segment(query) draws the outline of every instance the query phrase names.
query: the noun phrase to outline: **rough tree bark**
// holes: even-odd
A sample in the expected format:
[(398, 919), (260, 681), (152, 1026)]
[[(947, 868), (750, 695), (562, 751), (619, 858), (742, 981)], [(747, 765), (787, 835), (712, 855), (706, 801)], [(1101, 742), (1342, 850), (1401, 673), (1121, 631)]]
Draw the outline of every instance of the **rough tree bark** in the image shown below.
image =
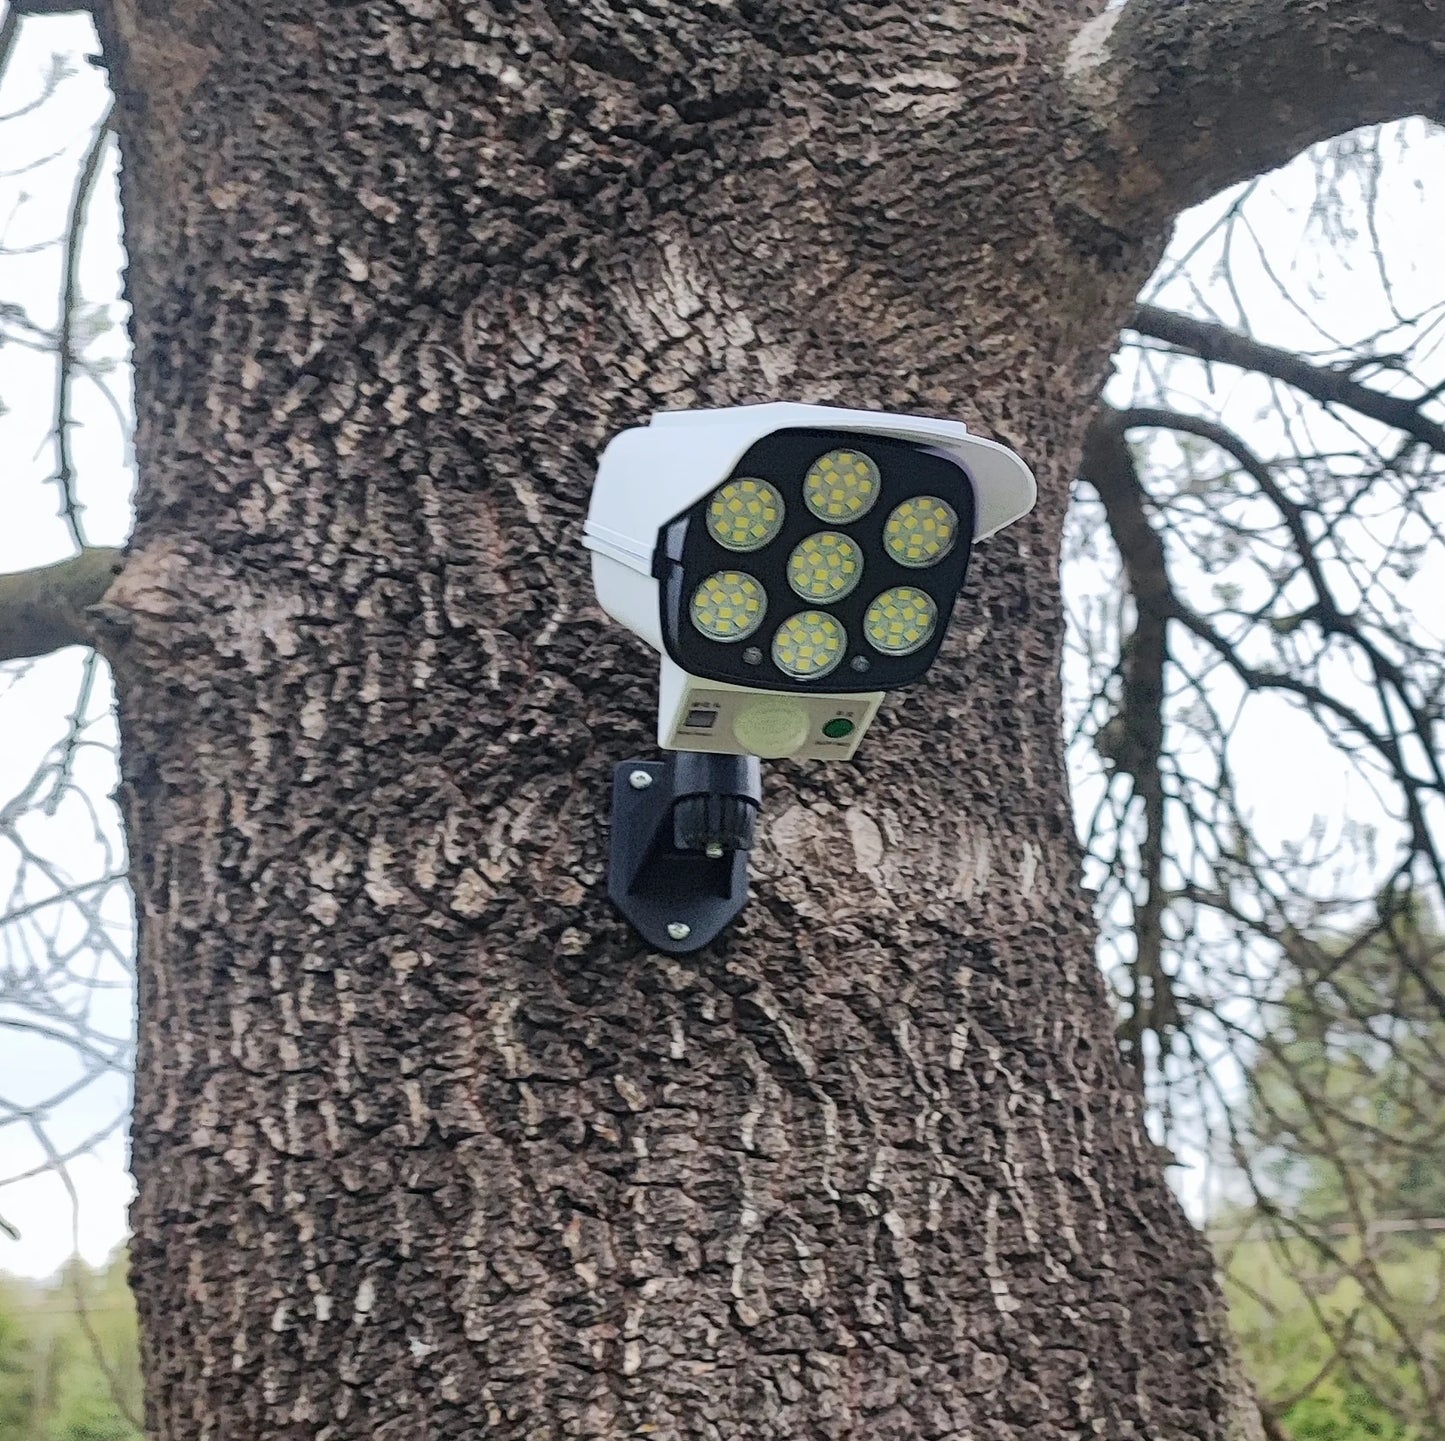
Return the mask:
[[(1248, 1435), (1207, 1255), (1164, 1186), (1118, 1057), (1093, 952), (1060, 751), (1058, 536), (1083, 425), (1174, 204), (1234, 177), (1240, 157), (1193, 122), (1185, 177), (1168, 179), (1168, 93), (1249, 96), (1257, 49), (1213, 45), (1211, 86), (1156, 73), (1147, 114), (1116, 99), (1165, 32), (1162, 0), (1077, 39), (1096, 5), (1040, 0), (925, 6), (814, 0), (664, 7), (597, 0), (413, 0), (334, 7), (118, 0), (102, 16), (123, 148), (142, 472), (136, 535), (107, 612), (129, 628), (114, 644), (141, 944), (133, 1278), (143, 1320), (151, 1427), (159, 1438), (255, 1437), (1220, 1438)], [(1036, 516), (981, 549), (955, 628), (929, 684), (892, 696), (857, 765), (770, 767), (753, 905), (735, 934), (687, 964), (643, 951), (601, 894), (608, 767), (649, 747), (655, 662), (594, 608), (578, 532), (599, 443), (656, 408), (785, 397), (959, 415), (1026, 454), (1042, 482)], [(1374, 5), (1231, 3), (1241, 23), (1303, 9), (1352, 22)]]

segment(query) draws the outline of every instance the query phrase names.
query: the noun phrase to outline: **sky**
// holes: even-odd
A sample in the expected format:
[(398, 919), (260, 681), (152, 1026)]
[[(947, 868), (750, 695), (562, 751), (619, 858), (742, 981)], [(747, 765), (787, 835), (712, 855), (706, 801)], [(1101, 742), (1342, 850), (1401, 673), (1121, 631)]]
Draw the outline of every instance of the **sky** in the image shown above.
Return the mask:
[[(39, 1131), (15, 1112), (69, 1089), (70, 1097), (46, 1115), (43, 1137), (61, 1154), (86, 1146), (66, 1167), (78, 1206), (54, 1169), (0, 1189), (0, 1217), (20, 1234), (17, 1241), (0, 1232), (0, 1269), (34, 1277), (48, 1276), (77, 1248), (90, 1262), (102, 1261), (123, 1236), (130, 1191), (122, 1122), (128, 1099), (125, 1065), (133, 1023), (130, 908), (123, 883), (95, 884), (83, 897), (93, 925), (79, 907), (45, 907), (26, 925), (0, 926), (0, 967), (14, 986), (41, 983), (59, 1005), (48, 1020), (59, 1033), (75, 1035), (79, 1023), (100, 1054), (81, 1065), (72, 1046), (14, 1028), (35, 1011), (0, 1003), (0, 1182), (48, 1162)], [(52, 332), (58, 318), (66, 223), (79, 164), (108, 104), (105, 76), (82, 58), (97, 49), (88, 18), (68, 16), (25, 21), (0, 89), (0, 116), (14, 115), (54, 90), (37, 108), (0, 122), (0, 305), (22, 305), (29, 323)], [(16, 836), (38, 861), (26, 862), (0, 825), (0, 915), (56, 895), (60, 876), (90, 882), (123, 869), (123, 842), (110, 796), (116, 779), (110, 685), (104, 664), (96, 665), (87, 691), (86, 652), (75, 649), (25, 665), (0, 668), (0, 813), (68, 733), (68, 718), (85, 692), (81, 740), (70, 767), (74, 783), (57, 798), (51, 816), (33, 808)], [(120, 544), (130, 528), (129, 396), (119, 279), (122, 263), (114, 146), (107, 154), (86, 220), (79, 267), (80, 317), (90, 339), (83, 352), (96, 374), (74, 385), (72, 441), (84, 538), (91, 544)], [(74, 552), (72, 536), (60, 515), (53, 437), (56, 365), (51, 348), (25, 346), (32, 333), (10, 325), (0, 364), (0, 574), (57, 561)], [(43, 962), (46, 936), (68, 957), (59, 974)]]
[[(1408, 316), (1445, 300), (1437, 249), (1445, 227), (1445, 186), (1428, 183), (1445, 172), (1445, 138), (1415, 123), (1386, 132), (1375, 215), (1385, 261), (1377, 266), (1359, 177), (1370, 169), (1356, 157), (1335, 202), (1321, 202), (1315, 164), (1300, 161), (1255, 186), (1245, 211), (1261, 245), (1254, 247), (1235, 230), (1225, 253), (1216, 222), (1241, 196), (1234, 191), (1181, 218), (1153, 300), (1182, 310), (1206, 306), (1272, 344), (1314, 350), (1372, 333), (1391, 322), (1391, 307)], [(96, 1264), (123, 1239), (131, 1186), (125, 1167), (123, 1065), (100, 1067), (88, 1080), (67, 1046), (10, 1028), (19, 1013), (0, 1004), (0, 1216), (20, 1233), (17, 1241), (0, 1234), (0, 1270), (36, 1277), (50, 1275), (75, 1248)], [(28, 20), (0, 90), (0, 117), (23, 109), (45, 93), (47, 76), (61, 76), (42, 106), (0, 124), (0, 305), (22, 303), (30, 321), (45, 330), (56, 324), (63, 249), (50, 242), (63, 233), (75, 171), (106, 106), (105, 76), (82, 58), (96, 47), (87, 19)], [(129, 528), (132, 477), (126, 430), (130, 410), (119, 277), (123, 265), (112, 145), (86, 219), (80, 289), (94, 335), (85, 353), (96, 372), (77, 383), (72, 417), (86, 541), (119, 544)], [(44, 350), (11, 343), (0, 352), (0, 573), (63, 559), (73, 548), (53, 480), (54, 361)], [(1282, 706), (1259, 706), (1237, 750), (1242, 786), (1255, 799), (1265, 840), (1281, 844), (1304, 835), (1318, 811), (1368, 818), (1379, 805), (1316, 734)], [(76, 880), (113, 875), (123, 864), (119, 823), (107, 798), (115, 782), (109, 684), (102, 665), (90, 678), (74, 780), (49, 815), (31, 816), (19, 834), (35, 854)], [(71, 1015), (84, 1015), (108, 1058), (124, 1061), (133, 1002), (125, 960), (133, 931), (123, 886), (110, 880), (89, 893), (91, 916), (55, 920), (54, 941), (70, 952), (62, 998)], [(70, 651), (0, 675), (0, 809), (10, 801), (63, 736), (86, 682), (83, 652)], [(1207, 376), (1196, 368), (1184, 378), (1196, 410), (1214, 408), (1265, 452), (1274, 442), (1257, 383), (1226, 369)], [(3, 1180), (46, 1160), (36, 1129), (12, 1109), (40, 1101), (70, 1083), (76, 1092), (46, 1118), (45, 1135), (61, 1152), (104, 1134), (68, 1167), (70, 1191), (52, 1170), (7, 1186)], [(58, 887), (0, 834), (0, 914), (15, 887), (26, 904), (49, 898)], [(1422, 616), (1445, 616), (1445, 567), (1425, 568), (1407, 598)], [(14, 935), (0, 926), (0, 966), (27, 975)], [(1105, 570), (1086, 564), (1070, 572), (1076, 589), (1111, 585)], [(1087, 673), (1074, 663), (1065, 671), (1077, 704), (1086, 699)], [(1185, 1179), (1182, 1190), (1197, 1213), (1205, 1203), (1204, 1183)], [(1099, 782), (1076, 767), (1081, 813)], [(1134, 377), (1126, 360), (1110, 394), (1123, 402)]]

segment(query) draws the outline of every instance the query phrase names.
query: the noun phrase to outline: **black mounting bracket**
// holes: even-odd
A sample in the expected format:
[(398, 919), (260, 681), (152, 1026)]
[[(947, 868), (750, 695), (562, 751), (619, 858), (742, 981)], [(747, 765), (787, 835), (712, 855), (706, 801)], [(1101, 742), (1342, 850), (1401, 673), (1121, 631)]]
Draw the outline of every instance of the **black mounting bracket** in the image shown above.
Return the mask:
[(687, 955), (707, 945), (740, 913), (747, 900), (747, 852), (752, 844), (761, 797), (760, 765), (757, 757), (682, 751), (663, 762), (626, 761), (614, 768), (608, 889), (612, 901), (652, 948), (670, 955)]

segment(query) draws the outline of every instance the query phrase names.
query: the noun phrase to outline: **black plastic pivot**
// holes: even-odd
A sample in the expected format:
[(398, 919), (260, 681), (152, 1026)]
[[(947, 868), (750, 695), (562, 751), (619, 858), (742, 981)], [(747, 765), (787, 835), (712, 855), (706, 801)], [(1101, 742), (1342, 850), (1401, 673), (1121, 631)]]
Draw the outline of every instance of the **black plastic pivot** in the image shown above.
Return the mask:
[(760, 764), (756, 757), (678, 751), (665, 762), (625, 761), (614, 769), (608, 887), (612, 901), (652, 948), (670, 955), (685, 955), (706, 946), (739, 914), (747, 900), (747, 852), (752, 843), (761, 796)]

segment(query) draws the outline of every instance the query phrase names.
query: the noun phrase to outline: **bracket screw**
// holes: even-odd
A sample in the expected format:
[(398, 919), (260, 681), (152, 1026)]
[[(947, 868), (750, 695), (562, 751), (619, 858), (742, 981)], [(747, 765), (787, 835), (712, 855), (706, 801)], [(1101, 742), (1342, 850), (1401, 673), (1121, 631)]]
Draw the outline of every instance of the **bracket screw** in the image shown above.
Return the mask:
[(724, 853), (724, 848), (720, 842), (712, 842), (705, 846), (705, 854), (708, 858), (715, 859), (721, 858)]
[(675, 941), (685, 940), (690, 935), (691, 927), (683, 922), (673, 922), (668, 924), (666, 928), (668, 936)]
[(644, 770), (639, 769), (631, 772), (629, 776), (629, 784), (633, 789), (640, 790), (649, 788), (653, 782), (651, 774)]

